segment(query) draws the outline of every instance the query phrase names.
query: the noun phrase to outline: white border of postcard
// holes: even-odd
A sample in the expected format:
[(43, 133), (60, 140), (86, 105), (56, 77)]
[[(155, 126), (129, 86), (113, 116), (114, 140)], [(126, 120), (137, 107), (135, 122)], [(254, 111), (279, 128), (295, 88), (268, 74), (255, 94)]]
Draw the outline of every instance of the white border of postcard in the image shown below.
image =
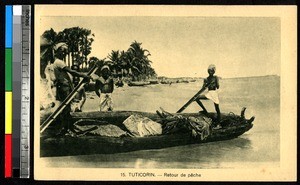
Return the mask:
[[(35, 105), (39, 105), (39, 66), (40, 40), (41, 30), (39, 30), (39, 18), (42, 16), (147, 16), (175, 16), (232, 17), (280, 17), (281, 21), (281, 90), (280, 107), (281, 105), (280, 127), (280, 167), (276, 168), (265, 165), (258, 166), (253, 169), (145, 169), (101, 168), (49, 168), (40, 157), (40, 141), (39, 126), (40, 120), (39, 115), (39, 106), (34, 107), (35, 118), (34, 143), (34, 179), (39, 180), (97, 180), (104, 181), (108, 180), (115, 181), (292, 181), (296, 180), (297, 176), (296, 164), (297, 164), (296, 146), (297, 142), (297, 77), (297, 10), (296, 6), (161, 6), (115, 5), (35, 5), (35, 33), (34, 37), (35, 49), (35, 66), (34, 70), (35, 78), (35, 85), (34, 89), (35, 97)], [(129, 177), (127, 174), (124, 178), (122, 173), (128, 174), (129, 172), (148, 173), (160, 174), (169, 173), (179, 174), (177, 178), (160, 176), (152, 177)], [(194, 173), (201, 174), (201, 177), (189, 178), (187, 174)], [(185, 178), (180, 174), (186, 174)]]

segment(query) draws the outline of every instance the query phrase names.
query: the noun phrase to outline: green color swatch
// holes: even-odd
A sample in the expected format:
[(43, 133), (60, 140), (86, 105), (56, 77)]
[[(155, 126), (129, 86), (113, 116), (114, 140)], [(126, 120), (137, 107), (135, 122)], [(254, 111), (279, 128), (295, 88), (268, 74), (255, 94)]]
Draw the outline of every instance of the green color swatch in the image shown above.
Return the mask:
[(6, 48), (5, 51), (5, 91), (12, 91), (12, 49), (10, 48)]

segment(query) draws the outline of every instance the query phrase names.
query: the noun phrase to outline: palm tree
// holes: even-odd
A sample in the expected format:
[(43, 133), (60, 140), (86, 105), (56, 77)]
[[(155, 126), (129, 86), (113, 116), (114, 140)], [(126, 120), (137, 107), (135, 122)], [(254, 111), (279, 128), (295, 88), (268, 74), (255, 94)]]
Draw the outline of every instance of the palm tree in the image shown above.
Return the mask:
[(67, 60), (67, 64), (69, 67), (73, 65), (73, 62), (71, 62), (71, 56), (73, 49), (73, 45), (72, 43), (73, 41), (71, 37), (71, 31), (68, 27), (67, 29), (65, 29), (61, 32), (58, 33), (58, 39), (63, 42), (65, 42), (68, 46)]
[(53, 61), (54, 59), (53, 53), (53, 49), (58, 40), (57, 38), (57, 34), (51, 27), (51, 29), (44, 32), (42, 36), (48, 43), (46, 46), (46, 47), (41, 46), (41, 51), (43, 51), (43, 57), (46, 57), (48, 60)]
[(93, 37), (96, 35), (89, 36), (91, 35), (91, 30), (86, 29), (78, 27), (71, 27), (73, 28), (68, 28), (64, 29), (61, 33), (60, 31), (58, 35), (60, 41), (65, 42), (68, 46), (69, 53), (68, 54), (68, 65), (70, 66), (75, 64), (73, 63), (77, 60), (80, 65), (87, 67), (87, 57), (91, 52), (92, 47), (91, 49), (92, 42), (94, 41)]
[(103, 66), (105, 62), (105, 58), (103, 59), (97, 59), (99, 58), (92, 56), (94, 57), (90, 57), (88, 63), (88, 68), (85, 70), (90, 71), (93, 66), (96, 65), (100, 68), (94, 73), (97, 74), (99, 77), (100, 75), (100, 70), (102, 66)]
[(109, 55), (108, 53), (108, 57), (110, 65), (112, 69), (114, 75), (118, 75), (117, 74), (122, 72), (122, 66), (119, 64), (121, 64), (120, 57), (120, 52), (119, 50), (115, 51), (113, 49)]
[(92, 47), (91, 46), (94, 39), (95, 35), (91, 33), (91, 30), (86, 29), (78, 27), (73, 27), (71, 28), (67, 28), (57, 34), (53, 29), (47, 30), (42, 34), (41, 40), (45, 40), (44, 42), (48, 44), (41, 44), (41, 77), (45, 77), (43, 73), (46, 66), (49, 62), (53, 62), (54, 59), (53, 48), (57, 43), (61, 42), (65, 42), (68, 46), (68, 51), (67, 55), (64, 59), (68, 66), (73, 66), (76, 60), (82, 68), (88, 68), (88, 62), (87, 57), (91, 52)]
[(44, 32), (41, 37), (41, 48), (40, 46), (41, 58), (40, 69), (40, 74), (42, 78), (45, 78), (45, 76), (44, 72), (45, 68), (49, 62), (53, 62), (54, 60), (54, 56), (53, 49), (55, 45), (58, 41), (57, 38), (57, 34), (51, 27), (51, 29)]
[(126, 76), (132, 75), (132, 71), (131, 60), (132, 59), (129, 55), (127, 51), (126, 53), (124, 50), (120, 52), (119, 60), (120, 62), (120, 66), (122, 67), (123, 71), (123, 75)]
[(132, 69), (136, 69), (135, 71), (138, 78), (143, 78), (143, 79), (147, 78), (148, 74), (150, 74), (151, 65), (152, 61), (148, 59), (148, 55), (149, 57), (151, 55), (149, 51), (141, 47), (142, 43), (138, 43), (137, 41), (133, 41), (135, 42), (131, 43), (130, 47), (127, 51), (129, 56), (132, 58), (131, 63)]
[(79, 35), (78, 36), (78, 48), (81, 56), (82, 62), (82, 68), (87, 66), (87, 56), (91, 53), (91, 49), (92, 42), (95, 40), (92, 38), (93, 36), (94, 38), (94, 34), (92, 34), (92, 37), (90, 36), (91, 34), (91, 30), (86, 29), (77, 27)]

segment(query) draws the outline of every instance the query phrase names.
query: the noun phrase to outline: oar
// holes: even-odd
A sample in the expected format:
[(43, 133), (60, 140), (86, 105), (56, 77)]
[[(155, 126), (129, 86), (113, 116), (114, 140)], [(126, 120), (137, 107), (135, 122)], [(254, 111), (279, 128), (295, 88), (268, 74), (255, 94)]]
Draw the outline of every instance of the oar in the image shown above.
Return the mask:
[(199, 91), (186, 103), (176, 112), (179, 113), (180, 113), (187, 108), (190, 104), (196, 100), (199, 95), (203, 93), (206, 89), (206, 87), (204, 87)]
[[(44, 133), (43, 132), (56, 118), (64, 109), (72, 100), (76, 95), (79, 91), (79, 89), (83, 87), (85, 84), (84, 79), (81, 79), (81, 81), (79, 83), (67, 97), (55, 111), (46, 119), (40, 127), (40, 133)], [(94, 67), (89, 71), (87, 75), (90, 76), (96, 72), (98, 68), (97, 64), (96, 66), (95, 64)]]

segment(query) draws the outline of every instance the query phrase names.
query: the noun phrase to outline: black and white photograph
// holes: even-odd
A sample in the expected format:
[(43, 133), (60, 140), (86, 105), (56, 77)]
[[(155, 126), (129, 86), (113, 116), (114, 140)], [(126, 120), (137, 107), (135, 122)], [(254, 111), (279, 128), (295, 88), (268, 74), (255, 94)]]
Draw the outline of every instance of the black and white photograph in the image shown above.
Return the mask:
[(250, 180), (284, 180), (296, 178), (296, 55), (296, 7), (228, 7), (216, 6), (212, 7), (198, 6), (133, 6), (75, 5), (71, 6), (43, 5), (35, 5), (35, 66), (34, 70), (35, 112), (35, 179), (40, 180), (161, 180), (165, 181)]

